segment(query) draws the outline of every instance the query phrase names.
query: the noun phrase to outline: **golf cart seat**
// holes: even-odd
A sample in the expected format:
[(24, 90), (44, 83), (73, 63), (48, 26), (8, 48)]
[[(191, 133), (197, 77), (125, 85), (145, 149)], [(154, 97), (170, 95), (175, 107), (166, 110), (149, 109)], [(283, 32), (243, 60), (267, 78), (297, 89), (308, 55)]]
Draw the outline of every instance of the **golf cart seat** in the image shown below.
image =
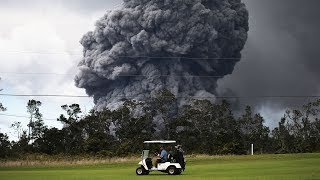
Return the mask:
[(167, 161), (165, 162), (173, 162), (174, 160), (173, 155), (172, 154), (168, 154)]

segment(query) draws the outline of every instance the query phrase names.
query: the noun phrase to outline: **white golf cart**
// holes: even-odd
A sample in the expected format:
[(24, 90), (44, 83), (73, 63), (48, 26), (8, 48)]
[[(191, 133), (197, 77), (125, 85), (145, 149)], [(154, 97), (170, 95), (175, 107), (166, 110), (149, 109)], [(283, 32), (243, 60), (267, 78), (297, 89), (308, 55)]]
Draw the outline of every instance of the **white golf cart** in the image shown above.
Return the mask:
[(147, 175), (150, 173), (148, 172), (157, 171), (167, 173), (170, 175), (179, 175), (185, 168), (185, 164), (184, 157), (182, 161), (177, 158), (176, 158), (168, 152), (168, 156), (172, 156), (168, 158), (167, 162), (159, 162), (157, 163), (157, 167), (153, 167), (152, 160), (149, 156), (150, 154), (150, 144), (155, 144), (162, 145), (166, 144), (167, 146), (170, 144), (174, 144), (177, 142), (175, 141), (159, 140), (157, 141), (145, 141), (144, 144), (147, 145), (147, 149), (146, 147), (142, 152), (142, 160), (138, 164), (141, 166), (136, 169), (136, 174), (139, 175)]

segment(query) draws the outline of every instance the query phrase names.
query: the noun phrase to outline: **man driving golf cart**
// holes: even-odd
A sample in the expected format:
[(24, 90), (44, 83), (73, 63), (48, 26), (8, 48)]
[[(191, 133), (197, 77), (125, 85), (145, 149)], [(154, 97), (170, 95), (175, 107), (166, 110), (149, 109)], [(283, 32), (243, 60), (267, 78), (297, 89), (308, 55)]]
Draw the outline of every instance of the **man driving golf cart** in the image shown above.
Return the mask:
[[(182, 170), (183, 172), (185, 168), (185, 162), (174, 158), (176, 156), (173, 156), (167, 152), (171, 152), (171, 146), (167, 146), (167, 149), (165, 149), (163, 144), (174, 144), (177, 142), (175, 141), (167, 141), (161, 140), (163, 141), (145, 141), (144, 144), (148, 146), (145, 150), (142, 151), (142, 161), (139, 162), (140, 168), (139, 166), (136, 170), (136, 174), (139, 175), (147, 175), (152, 171), (158, 171), (167, 173), (171, 175), (181, 174)], [(156, 144), (160, 144), (163, 146), (161, 146), (159, 154), (157, 154), (158, 159), (156, 164), (149, 156), (149, 150), (151, 145), (158, 145)], [(168, 157), (170, 156), (171, 158)], [(155, 156), (154, 159), (155, 161)]]
[(159, 157), (161, 158), (161, 162), (163, 163), (167, 161), (168, 159), (168, 154), (164, 147), (162, 145), (160, 148), (160, 156)]
[(153, 168), (156, 168), (158, 163), (162, 163), (166, 162), (168, 158), (168, 154), (164, 147), (162, 146), (161, 145), (160, 150), (159, 152), (155, 152), (154, 156), (152, 160)]

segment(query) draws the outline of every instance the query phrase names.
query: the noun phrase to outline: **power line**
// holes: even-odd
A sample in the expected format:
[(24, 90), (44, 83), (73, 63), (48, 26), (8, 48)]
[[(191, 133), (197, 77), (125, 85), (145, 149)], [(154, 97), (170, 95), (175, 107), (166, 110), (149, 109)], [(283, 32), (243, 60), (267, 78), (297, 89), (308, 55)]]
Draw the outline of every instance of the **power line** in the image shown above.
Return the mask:
[[(314, 95), (268, 95), (270, 96), (264, 95), (258, 95), (254, 96), (174, 96), (177, 98), (181, 98), (200, 99), (268, 99), (273, 98), (278, 99), (276, 98), (283, 99), (289, 99), (294, 98), (298, 99), (305, 98), (320, 98), (320, 96)], [(72, 95), (52, 94), (0, 94), (0, 96), (15, 97), (52, 97), (71, 98), (92, 98), (91, 96), (77, 95)], [(111, 97), (126, 98), (135, 98), (138, 96), (128, 96), (120, 95), (116, 95)], [(96, 95), (95, 97), (100, 97)], [(103, 97), (105, 96), (100, 96)]]
[(62, 75), (60, 76), (67, 75), (74, 75), (76, 74), (64, 73), (45, 73), (39, 72), (33, 73), (29, 72), (31, 73), (27, 72), (0, 72), (0, 74), (16, 75)]
[[(28, 119), (31, 117), (20, 115), (6, 114), (0, 113), (0, 116), (14, 117), (21, 118), (28, 118)], [(58, 119), (54, 119), (42, 118), (44, 120), (52, 121), (56, 121)]]
[(49, 52), (41, 51), (0, 51), (0, 53), (5, 54), (30, 54), (47, 55), (84, 55), (80, 53), (76, 51), (74, 51), (54, 52), (53, 51), (51, 52), (47, 51)]
[[(134, 74), (130, 75), (115, 75), (118, 77), (177, 77), (194, 78), (222, 78), (226, 76), (219, 76), (201, 75), (153, 75), (151, 76), (147, 75), (143, 75)], [(67, 75), (74, 76), (77, 74), (73, 74), (65, 73), (67, 74), (59, 73), (32, 73), (14, 72), (0, 72), (0, 74), (17, 75), (44, 75), (42, 76), (51, 75), (55, 75), (62, 76)]]
[(58, 97), (73, 98), (90, 98), (90, 96), (72, 95), (66, 95), (50, 94), (43, 95), (41, 94), (32, 94), (34, 95), (30, 94), (0, 94), (0, 96), (15, 97)]
[(175, 56), (166, 56), (168, 57), (162, 56), (118, 56), (116, 57), (125, 58), (138, 58), (155, 59), (174, 59), (181, 60), (185, 59), (190, 60), (239, 60), (243, 58), (226, 57), (228, 58), (216, 58), (200, 57), (191, 57)]
[[(235, 58), (237, 57), (220, 57), (222, 58), (216, 57), (212, 58), (208, 57), (193, 57), (175, 56), (113, 56), (111, 57), (126, 58), (130, 58), (134, 59), (138, 58), (153, 59), (160, 59), (169, 60), (167, 59), (186, 60), (238, 60), (242, 59), (241, 57)], [(0, 53), (13, 54), (30, 54), (49, 55), (83, 55), (83, 53), (79, 53), (75, 51), (54, 52), (35, 51), (0, 51)]]
[(123, 77), (180, 77), (193, 78), (197, 77), (202, 78), (222, 78), (225, 76), (217, 76), (201, 75), (154, 75), (150, 76), (146, 75), (118, 75), (116, 76)]

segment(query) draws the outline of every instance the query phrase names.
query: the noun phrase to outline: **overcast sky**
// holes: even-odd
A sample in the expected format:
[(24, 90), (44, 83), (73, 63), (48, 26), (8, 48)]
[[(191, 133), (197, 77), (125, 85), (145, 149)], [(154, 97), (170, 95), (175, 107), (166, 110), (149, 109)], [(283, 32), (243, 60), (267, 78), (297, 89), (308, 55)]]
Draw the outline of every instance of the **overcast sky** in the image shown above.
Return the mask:
[[(121, 6), (122, 0), (54, 0), (0, 0), (0, 78), (1, 76), (0, 87), (4, 89), (1, 93), (19, 94), (58, 94), (85, 95), (84, 90), (76, 88), (73, 81), (77, 63), (81, 57), (81, 48), (79, 41), (86, 32), (93, 29), (94, 22), (107, 11)], [(250, 29), (248, 42), (243, 52), (243, 59), (236, 67), (234, 73), (219, 82), (219, 92), (224, 93), (232, 93), (240, 96), (257, 95), (319, 95), (319, 72), (320, 62), (318, 58), (320, 54), (318, 49), (320, 25), (318, 8), (320, 4), (320, 0), (244, 0), (249, 10), (250, 16)], [(250, 99), (241, 101), (241, 104), (247, 104), (252, 105), (267, 118), (267, 124), (274, 126), (287, 107), (292, 107), (306, 100), (274, 99)], [(36, 98), (43, 102), (42, 111), (47, 125), (61, 127), (60, 123), (54, 120), (62, 113), (60, 106), (67, 103), (80, 103), (85, 112), (94, 106), (90, 99), (62, 98)], [(0, 96), (0, 100), (9, 110), (4, 114), (27, 116), (25, 105), (30, 98), (6, 97)], [(0, 116), (0, 131), (9, 133), (9, 126), (15, 121), (21, 121), (25, 126), (29, 119), (12, 117)], [(12, 73), (35, 73), (56, 73), (56, 75), (43, 75), (9, 74)]]
[[(118, 1), (99, 1), (95, 0), (91, 1), (78, 0), (64, 1), (60, 0), (56, 1), (31, 0), (27, 1), (21, 0), (0, 0), (0, 76), (2, 79), (0, 82), (0, 89), (4, 90), (0, 93), (17, 94), (57, 94), (80, 95), (86, 95), (84, 91), (75, 87), (73, 79), (76, 72), (76, 66), (81, 58), (82, 49), (79, 41), (84, 33), (93, 29), (95, 21), (104, 14), (105, 11), (119, 6), (122, 3)], [(88, 98), (38, 98), (43, 104), (41, 108), (46, 124), (50, 126), (61, 127), (61, 123), (54, 120), (63, 112), (60, 107), (62, 104), (80, 103), (83, 111), (88, 112), (93, 106), (92, 100)], [(6, 97), (0, 96), (0, 100), (8, 110), (3, 114), (23, 116), (28, 116), (26, 109), (27, 100), (33, 97), (26, 98), (16, 97)], [(0, 116), (0, 124), (1, 132), (7, 132), (10, 136), (14, 136), (9, 127), (15, 121), (21, 121), (25, 129), (28, 122), (28, 118), (21, 118), (4, 116)], [(13, 73), (55, 73), (58, 75), (42, 75), (10, 74)]]

